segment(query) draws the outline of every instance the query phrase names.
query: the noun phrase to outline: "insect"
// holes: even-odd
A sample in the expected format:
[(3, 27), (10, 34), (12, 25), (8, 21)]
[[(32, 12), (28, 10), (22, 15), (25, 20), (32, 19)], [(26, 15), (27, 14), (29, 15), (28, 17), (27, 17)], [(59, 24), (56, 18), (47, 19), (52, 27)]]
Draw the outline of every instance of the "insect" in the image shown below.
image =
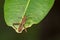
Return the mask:
[[(24, 25), (26, 21), (26, 16), (24, 16), (21, 23), (13, 23), (14, 28), (16, 26), (14, 25), (19, 25), (18, 32), (22, 31), (23, 27), (25, 28), (26, 29), (24, 29), (26, 33), (27, 31), (28, 30), (24, 27)], [(17, 29), (17, 28), (16, 27), (16, 29)]]

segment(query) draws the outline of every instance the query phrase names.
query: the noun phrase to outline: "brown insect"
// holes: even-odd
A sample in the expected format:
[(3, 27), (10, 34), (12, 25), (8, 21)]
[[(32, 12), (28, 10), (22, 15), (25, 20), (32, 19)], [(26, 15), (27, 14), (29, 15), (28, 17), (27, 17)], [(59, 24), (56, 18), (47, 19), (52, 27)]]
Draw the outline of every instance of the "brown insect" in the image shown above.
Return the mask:
[[(22, 30), (24, 26), (25, 29), (25, 32), (27, 32), (26, 28), (25, 28), (24, 25), (26, 21), (26, 16), (24, 16), (21, 23), (13, 23), (13, 26), (15, 27), (14, 25), (19, 25), (18, 32), (22, 31)], [(17, 29), (18, 28), (16, 28), (16, 29)]]

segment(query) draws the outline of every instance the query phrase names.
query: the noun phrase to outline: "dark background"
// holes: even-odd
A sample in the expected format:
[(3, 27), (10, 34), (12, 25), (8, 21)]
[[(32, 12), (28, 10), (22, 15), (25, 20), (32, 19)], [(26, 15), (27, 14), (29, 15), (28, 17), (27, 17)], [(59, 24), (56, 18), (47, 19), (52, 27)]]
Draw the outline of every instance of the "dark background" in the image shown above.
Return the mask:
[(30, 28), (26, 29), (29, 31), (27, 32), (22, 31), (24, 32), (20, 34), (17, 34), (15, 31), (15, 30), (7, 26), (4, 19), (4, 0), (0, 0), (0, 40), (60, 40), (60, 0), (55, 0), (55, 4), (54, 5), (47, 16), (43, 19), (45, 20), (42, 20), (39, 24), (35, 25), (34, 25)]

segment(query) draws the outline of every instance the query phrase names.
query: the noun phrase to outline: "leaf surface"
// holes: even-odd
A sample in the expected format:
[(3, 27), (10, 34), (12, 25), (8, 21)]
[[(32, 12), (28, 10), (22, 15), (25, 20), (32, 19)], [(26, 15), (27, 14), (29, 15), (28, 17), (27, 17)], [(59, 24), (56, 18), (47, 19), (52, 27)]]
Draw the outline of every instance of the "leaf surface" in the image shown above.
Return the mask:
[[(5, 20), (7, 25), (12, 27), (12, 28), (16, 30), (17, 33), (21, 33), (24, 29), (32, 26), (34, 24), (38, 24), (40, 21), (41, 23), (41, 21), (48, 13), (52, 6), (54, 2), (54, 0), (5, 0), (4, 9), (4, 14)], [(23, 18), (24, 18), (25, 15), (26, 17), (26, 23), (25, 23), (23, 28), (22, 31), (18, 32), (19, 25), (16, 25), (14, 28), (13, 23), (21, 23)], [(26, 28), (24, 28), (24, 27), (25, 27)]]

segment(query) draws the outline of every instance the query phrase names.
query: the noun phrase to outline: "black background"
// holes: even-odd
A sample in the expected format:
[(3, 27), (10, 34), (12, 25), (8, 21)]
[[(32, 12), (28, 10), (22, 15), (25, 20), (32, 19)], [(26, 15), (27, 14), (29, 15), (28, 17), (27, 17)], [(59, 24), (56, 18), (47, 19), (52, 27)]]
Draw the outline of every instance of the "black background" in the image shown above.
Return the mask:
[[(11, 28), (6, 25), (4, 18), (4, 0), (0, 0), (0, 40), (60, 40), (60, 0), (55, 0), (55, 2), (52, 8), (49, 13), (44, 19), (45, 20), (41, 20), (43, 21), (38, 24), (36, 25), (33, 25), (33, 27), (29, 28), (27, 33), (25, 32), (21, 33), (23, 34), (18, 34)], [(37, 27), (36, 28), (36, 26), (37, 26)]]

